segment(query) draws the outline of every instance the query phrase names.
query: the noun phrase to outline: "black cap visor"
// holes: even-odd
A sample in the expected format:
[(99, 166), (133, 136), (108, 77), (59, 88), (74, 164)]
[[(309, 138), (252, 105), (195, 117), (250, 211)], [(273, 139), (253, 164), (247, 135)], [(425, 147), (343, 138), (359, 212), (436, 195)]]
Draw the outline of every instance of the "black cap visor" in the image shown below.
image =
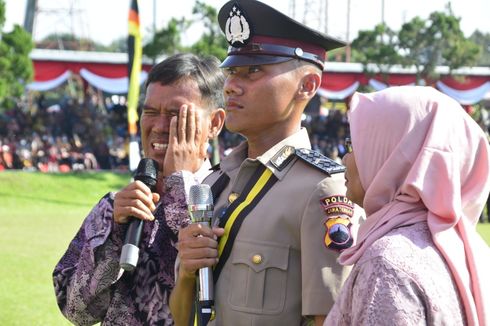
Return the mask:
[(255, 55), (257, 54), (251, 55), (238, 54), (234, 55), (230, 55), (224, 59), (220, 66), (222, 68), (242, 66), (258, 65), (275, 64), (284, 62), (294, 59), (291, 57), (287, 56), (259, 55)]

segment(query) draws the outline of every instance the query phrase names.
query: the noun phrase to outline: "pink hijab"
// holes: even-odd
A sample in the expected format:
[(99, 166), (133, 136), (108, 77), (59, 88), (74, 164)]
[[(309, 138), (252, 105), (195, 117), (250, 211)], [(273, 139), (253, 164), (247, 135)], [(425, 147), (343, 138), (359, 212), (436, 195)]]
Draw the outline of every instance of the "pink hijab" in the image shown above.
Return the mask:
[(371, 244), (394, 228), (420, 221), (427, 221), (434, 242), (447, 262), (461, 296), (469, 325), (490, 325), (490, 250), (476, 231), (476, 225), (490, 190), (490, 150), (487, 137), (481, 129), (456, 101), (430, 87), (395, 87), (369, 94), (354, 93), (349, 113), (352, 143), (361, 183), (366, 192), (363, 205), (368, 219), (360, 226), (356, 245), (342, 252), (339, 261), (345, 265), (354, 264)]

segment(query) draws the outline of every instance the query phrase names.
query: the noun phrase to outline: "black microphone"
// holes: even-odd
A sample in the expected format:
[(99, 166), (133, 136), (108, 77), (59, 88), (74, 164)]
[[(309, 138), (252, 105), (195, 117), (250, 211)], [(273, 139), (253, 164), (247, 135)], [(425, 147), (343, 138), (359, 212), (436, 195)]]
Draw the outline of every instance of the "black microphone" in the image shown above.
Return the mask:
[[(130, 221), (128, 229), (127, 229), (125, 238), (121, 253), (119, 265), (123, 270), (130, 272), (134, 270), (137, 264), (139, 255), (139, 247), (143, 226), (143, 220), (134, 217), (130, 217)], [(139, 163), (134, 176), (134, 179), (142, 182), (149, 187), (152, 192), (156, 191), (158, 168), (158, 162), (152, 159), (144, 158)]]
[[(194, 223), (198, 223), (204, 226), (210, 227), (213, 214), (213, 197), (210, 186), (205, 184), (191, 186), (189, 194), (189, 203), (188, 207), (191, 218)], [(197, 281), (199, 308), (199, 312), (202, 318), (206, 320), (203, 324), (205, 325), (211, 316), (214, 304), (213, 275), (212, 268), (206, 267), (199, 269), (199, 279)]]

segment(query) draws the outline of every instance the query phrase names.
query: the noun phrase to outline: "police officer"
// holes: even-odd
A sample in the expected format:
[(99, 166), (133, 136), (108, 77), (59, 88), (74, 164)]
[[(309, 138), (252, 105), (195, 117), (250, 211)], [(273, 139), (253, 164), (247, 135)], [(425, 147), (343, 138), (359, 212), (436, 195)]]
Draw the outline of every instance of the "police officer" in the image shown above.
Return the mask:
[(192, 323), (192, 309), (196, 288), (196, 272), (203, 267), (214, 267), (215, 313), (208, 325), (299, 325), (308, 317), (314, 318), (318, 325), (322, 323), (349, 271), (336, 262), (339, 251), (353, 244), (351, 228), (355, 215), (353, 203), (345, 197), (343, 166), (311, 150), (307, 132), (301, 125), (301, 116), (305, 107), (320, 86), (326, 51), (341, 47), (344, 43), (309, 28), (268, 6), (256, 0), (235, 0), (227, 2), (220, 10), (218, 17), (220, 26), (230, 45), (227, 57), (221, 65), (227, 77), (224, 88), (227, 129), (245, 136), (246, 140), (225, 158), (205, 182), (211, 185), (215, 196), (214, 218), (216, 227), (210, 229), (195, 223), (180, 231), (178, 246), (179, 252), (178, 277), (170, 302), (171, 310), (177, 326)]

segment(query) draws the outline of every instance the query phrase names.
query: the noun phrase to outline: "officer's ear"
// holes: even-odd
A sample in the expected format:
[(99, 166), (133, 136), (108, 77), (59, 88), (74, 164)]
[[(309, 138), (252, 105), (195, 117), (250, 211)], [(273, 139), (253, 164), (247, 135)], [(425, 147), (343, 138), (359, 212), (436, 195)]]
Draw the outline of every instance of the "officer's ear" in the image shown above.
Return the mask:
[(309, 101), (315, 94), (321, 83), (321, 77), (319, 73), (312, 69), (307, 69), (305, 74), (303, 75), (299, 84), (299, 88), (297, 94), (297, 100), (305, 100)]
[(209, 125), (209, 129), (208, 138), (212, 139), (218, 136), (222, 129), (224, 125), (225, 117), (225, 112), (223, 108), (217, 108), (212, 111), (210, 115)]

